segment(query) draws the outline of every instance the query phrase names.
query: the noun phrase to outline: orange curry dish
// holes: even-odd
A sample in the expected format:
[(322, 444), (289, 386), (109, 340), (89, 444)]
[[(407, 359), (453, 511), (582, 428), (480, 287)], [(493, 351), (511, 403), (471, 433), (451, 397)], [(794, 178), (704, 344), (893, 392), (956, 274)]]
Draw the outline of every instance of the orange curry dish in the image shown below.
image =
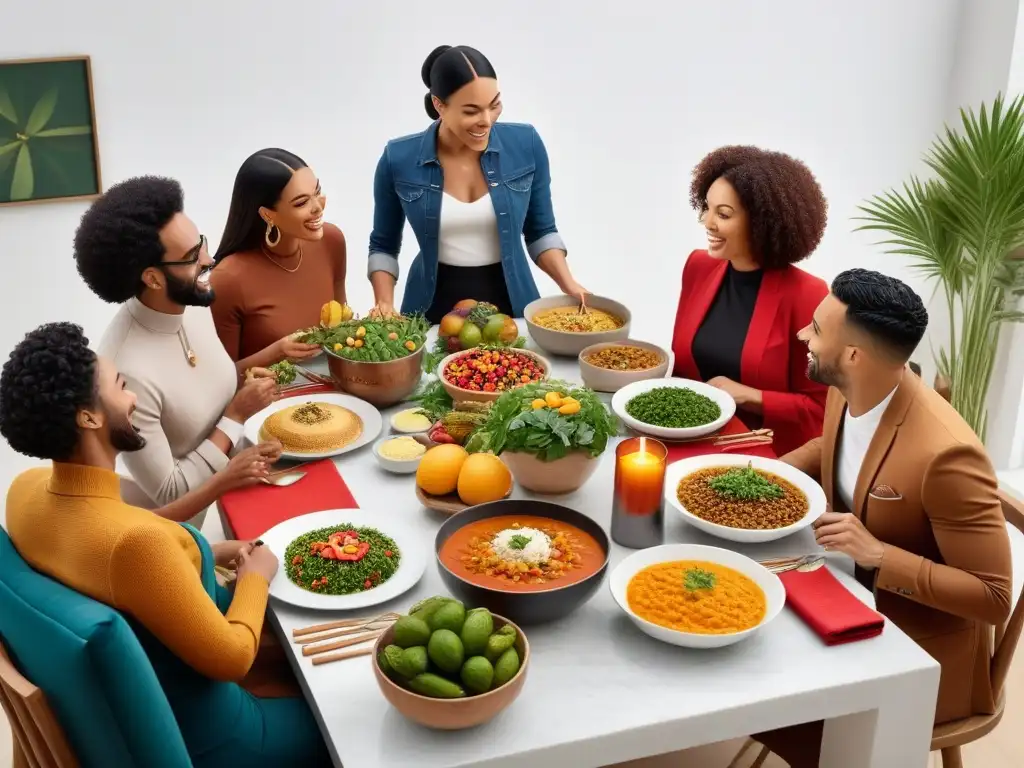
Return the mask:
[(470, 523), (457, 531), (443, 544), (439, 554), (441, 561), (446, 568), (468, 582), (491, 589), (511, 591), (543, 591), (582, 581), (600, 569), (605, 561), (605, 555), (599, 543), (591, 535), (572, 525), (547, 518), (527, 516), (500, 516)]

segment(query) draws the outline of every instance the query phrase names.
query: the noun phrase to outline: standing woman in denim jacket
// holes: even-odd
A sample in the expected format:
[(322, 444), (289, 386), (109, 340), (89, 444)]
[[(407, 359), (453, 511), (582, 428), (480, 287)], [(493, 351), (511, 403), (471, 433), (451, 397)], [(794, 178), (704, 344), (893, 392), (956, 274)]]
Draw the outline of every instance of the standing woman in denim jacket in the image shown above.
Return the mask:
[(375, 294), (375, 314), (394, 313), (394, 290), (399, 274), (398, 258), (406, 219), (410, 222), (421, 250), (410, 266), (401, 313), (424, 313), (435, 324), (458, 301), (469, 298), (493, 303), (509, 316), (522, 316), (525, 306), (539, 296), (526, 253), (566, 294), (582, 296), (586, 291), (574, 279), (566, 262), (566, 247), (556, 227), (550, 192), (550, 174), (547, 152), (535, 128), (526, 124), (496, 122), (503, 109), (494, 68), (481, 52), (466, 46), (439, 46), (425, 59), (420, 75), (430, 90), (425, 98), (426, 111), (435, 121), (423, 132), (389, 141), (377, 166), (374, 182), (375, 213), (369, 248), (368, 274)]

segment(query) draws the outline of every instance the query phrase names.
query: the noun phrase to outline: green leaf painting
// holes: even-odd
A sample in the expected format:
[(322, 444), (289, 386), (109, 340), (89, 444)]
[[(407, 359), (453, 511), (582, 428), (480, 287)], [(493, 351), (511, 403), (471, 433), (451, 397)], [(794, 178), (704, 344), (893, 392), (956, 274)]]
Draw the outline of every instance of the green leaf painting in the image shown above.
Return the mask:
[(98, 164), (95, 148), (88, 59), (21, 62), (0, 62), (0, 204), (25, 201), (94, 195), (100, 192)]

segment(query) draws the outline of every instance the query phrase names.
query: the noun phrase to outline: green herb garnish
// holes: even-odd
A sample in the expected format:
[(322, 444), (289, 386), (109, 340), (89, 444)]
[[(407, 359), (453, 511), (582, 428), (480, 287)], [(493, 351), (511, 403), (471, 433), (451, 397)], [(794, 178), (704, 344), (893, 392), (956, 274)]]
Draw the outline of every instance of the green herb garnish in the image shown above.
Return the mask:
[(694, 591), (708, 589), (713, 589), (716, 583), (716, 578), (715, 574), (700, 568), (692, 568), (685, 571), (684, 587), (688, 591)]
[(419, 411), (433, 422), (437, 421), (443, 416), (453, 410), (454, 404), (452, 399), (438, 379), (434, 379), (424, 384), (409, 400), (419, 405)]
[[(504, 451), (528, 453), (545, 462), (560, 459), (573, 450), (584, 451), (594, 458), (604, 452), (608, 439), (616, 434), (617, 420), (592, 390), (562, 381), (548, 380), (518, 387), (501, 395), (490, 408), (486, 421), (474, 432), (465, 445), (468, 452), (492, 452), (498, 456)], [(533, 400), (544, 399), (549, 392), (557, 392), (561, 397), (570, 396), (580, 403), (580, 410), (573, 414), (561, 414), (554, 408), (532, 408)]]
[(781, 498), (785, 493), (782, 488), (749, 465), (746, 467), (730, 469), (722, 474), (712, 477), (707, 481), (709, 486), (718, 494), (731, 499), (749, 501), (764, 501)]
[(510, 538), (508, 546), (512, 549), (517, 550), (524, 550), (531, 540), (531, 537), (520, 535), (515, 535)]
[(711, 423), (721, 416), (721, 408), (715, 401), (688, 388), (680, 387), (658, 387), (633, 397), (625, 406), (626, 414), (645, 424), (666, 428), (689, 428), (701, 426)]
[(269, 370), (275, 373), (276, 377), (276, 381), (279, 386), (287, 385), (291, 383), (296, 379), (298, 372), (296, 367), (289, 360), (285, 360), (269, 366)]

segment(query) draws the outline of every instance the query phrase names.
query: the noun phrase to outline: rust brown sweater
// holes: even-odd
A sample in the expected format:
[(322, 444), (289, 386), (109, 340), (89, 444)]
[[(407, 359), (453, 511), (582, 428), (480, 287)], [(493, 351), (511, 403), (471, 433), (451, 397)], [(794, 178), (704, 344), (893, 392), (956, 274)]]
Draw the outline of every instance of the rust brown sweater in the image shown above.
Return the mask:
[(338, 227), (324, 223), (324, 237), (318, 242), (303, 242), (301, 265), (296, 257), (271, 259), (260, 250), (236, 253), (224, 258), (213, 271), (211, 280), (216, 296), (212, 309), (217, 332), (228, 354), (236, 362), (259, 352), (289, 334), (318, 324), (320, 309), (324, 303), (343, 295), (346, 270), (346, 245), (344, 235)]

